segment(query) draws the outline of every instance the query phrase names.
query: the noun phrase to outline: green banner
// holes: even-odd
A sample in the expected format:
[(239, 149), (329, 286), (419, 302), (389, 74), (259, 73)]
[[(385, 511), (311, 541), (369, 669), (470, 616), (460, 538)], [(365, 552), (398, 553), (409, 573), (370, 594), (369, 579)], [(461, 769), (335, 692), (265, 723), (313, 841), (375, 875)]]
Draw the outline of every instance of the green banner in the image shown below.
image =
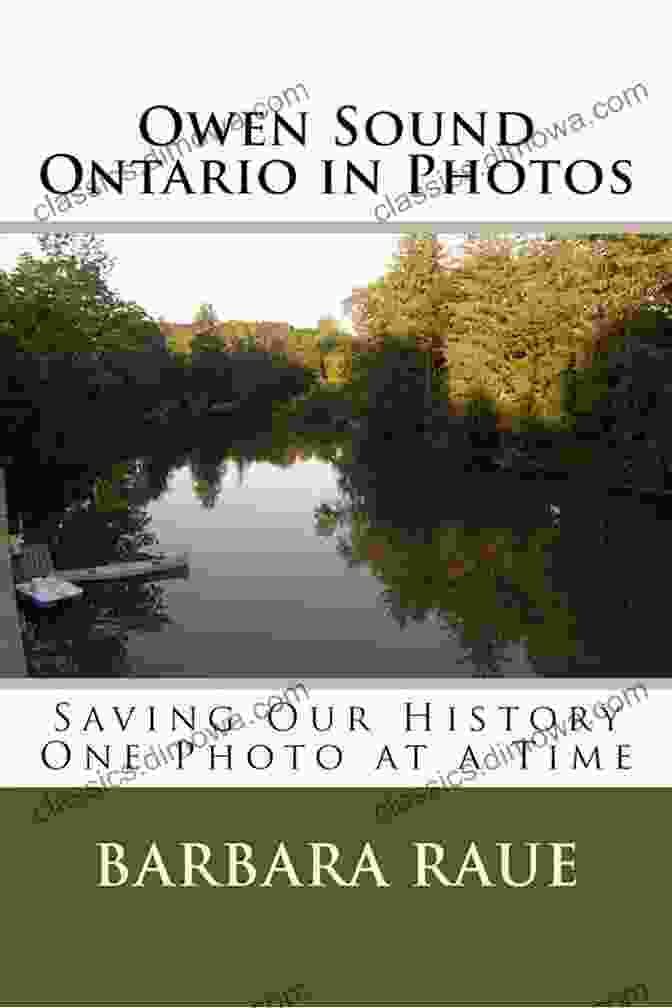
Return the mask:
[(0, 1001), (1, 1005), (519, 1005), (672, 1004), (672, 975), (669, 960), (669, 918), (672, 893), (669, 789), (490, 789), (384, 792), (368, 789), (145, 789), (121, 787), (104, 791), (1, 789), (3, 926)]

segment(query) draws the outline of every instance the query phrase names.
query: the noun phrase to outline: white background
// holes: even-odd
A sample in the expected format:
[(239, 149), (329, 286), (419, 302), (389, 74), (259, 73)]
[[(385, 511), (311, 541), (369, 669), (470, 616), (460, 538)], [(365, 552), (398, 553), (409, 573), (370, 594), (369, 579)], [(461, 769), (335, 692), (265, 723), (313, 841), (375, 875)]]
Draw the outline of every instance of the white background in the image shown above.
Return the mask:
[[(549, 746), (528, 755), (529, 771), (520, 770), (520, 761), (491, 770), (467, 786), (669, 786), (671, 762), (666, 739), (672, 708), (672, 690), (649, 689), (648, 700), (641, 691), (616, 717), (610, 732), (607, 719), (597, 720), (589, 710), (600, 701), (618, 709), (619, 690), (607, 687), (491, 690), (321, 689), (304, 682), (310, 694), (294, 701), (299, 721), (292, 732), (274, 731), (263, 720), (254, 721), (254, 704), (267, 702), (270, 693), (252, 689), (128, 690), (121, 688), (93, 690), (59, 689), (4, 691), (0, 723), (0, 786), (82, 786), (97, 779), (84, 768), (87, 742), (101, 754), (110, 743), (109, 769), (122, 770), (126, 743), (138, 743), (141, 758), (153, 745), (156, 752), (171, 741), (192, 736), (186, 727), (172, 733), (171, 705), (186, 709), (193, 703), (202, 717), (197, 724), (206, 724), (209, 708), (225, 704), (241, 714), (246, 724), (217, 744), (216, 753), (232, 744), (233, 770), (209, 770), (209, 743), (197, 738), (197, 748), (179, 771), (176, 759), (149, 771), (123, 786), (346, 786), (421, 786), (458, 766), (469, 743), (480, 763), (492, 745), (531, 737), (530, 710), (544, 706), (555, 708), (559, 722), (567, 718), (571, 705), (587, 707), (594, 731), (569, 734), (557, 742), (557, 771), (549, 771)], [(73, 755), (69, 767), (59, 772), (47, 769), (40, 758), (44, 744), (55, 739), (67, 742)], [(313, 753), (321, 745), (340, 745), (345, 752), (342, 767), (331, 772), (318, 769)], [(600, 746), (603, 769), (568, 769), (576, 744), (587, 758), (596, 744)], [(247, 750), (263, 743), (275, 751), (269, 770), (252, 770), (247, 763)], [(431, 701), (431, 733), (424, 732), (424, 721), (414, 719), (415, 730), (406, 734), (403, 705), (408, 701), (418, 713)], [(346, 731), (348, 705), (364, 706), (370, 733)], [(334, 706), (334, 730), (318, 734), (311, 726), (312, 707), (320, 708), (318, 724), (326, 724), (329, 704)], [(410, 755), (404, 744), (428, 744), (420, 770), (410, 771)], [(486, 730), (469, 732), (472, 706), (485, 706)], [(616, 746), (631, 745), (630, 771), (616, 770)], [(299, 756), (300, 771), (292, 772), (285, 744), (306, 744)], [(56, 703), (70, 700), (71, 729), (61, 732), (65, 722), (56, 716)], [(376, 768), (384, 745), (388, 745), (400, 769)], [(125, 732), (114, 722), (114, 704), (124, 719), (133, 705), (138, 711)], [(506, 731), (505, 715), (497, 706), (519, 705), (511, 733)], [(155, 733), (146, 731), (146, 707), (153, 703), (157, 709)], [(48, 749), (48, 762), (60, 763), (65, 751), (60, 744)], [(94, 724), (82, 731), (94, 703), (104, 732)], [(448, 706), (455, 705), (455, 731), (449, 732)], [(282, 728), (290, 722), (288, 710), (275, 721)], [(541, 710), (537, 715), (541, 726), (549, 715)], [(259, 749), (252, 761), (266, 761)], [(323, 762), (332, 758), (328, 749)], [(275, 695), (286, 685), (279, 683)]]
[[(103, 197), (82, 205), (80, 219), (149, 220), (182, 219), (365, 220), (371, 217), (373, 195), (321, 197), (318, 161), (325, 157), (386, 158), (385, 190), (407, 189), (407, 147), (375, 148), (365, 142), (346, 149), (333, 146), (336, 107), (352, 103), (366, 114), (380, 109), (461, 112), (524, 111), (543, 126), (578, 110), (587, 115), (594, 103), (641, 81), (649, 89), (649, 99), (555, 145), (540, 156), (594, 159), (606, 165), (619, 158), (633, 159), (633, 192), (621, 197), (604, 192), (579, 197), (563, 189), (541, 199), (536, 189), (513, 196), (460, 194), (433, 201), (412, 215), (447, 218), (481, 219), (659, 220), (669, 208), (666, 160), (669, 39), (659, 23), (665, 7), (648, 0), (625, 6), (601, 1), (544, 6), (529, 2), (393, 8), (389, 4), (340, 2), (337, 6), (302, 3), (235, 5), (191, 2), (185, 9), (155, 2), (121, 2), (103, 10), (72, 0), (65, 9), (56, 5), (13, 5), (11, 18), (3, 23), (3, 56), (0, 74), (3, 97), (0, 220), (29, 220), (41, 196), (40, 165), (52, 153), (70, 152), (105, 164), (137, 156), (144, 147), (138, 132), (139, 117), (149, 105), (165, 104), (206, 117), (246, 108), (302, 81), (312, 97), (299, 107), (311, 113), (311, 149), (286, 148), (300, 173), (300, 183), (290, 196), (229, 197), (185, 196)], [(264, 156), (262, 148), (243, 155), (237, 143), (222, 149), (222, 160)], [(213, 145), (206, 156), (216, 157), (220, 150)], [(475, 144), (466, 156), (479, 156)]]

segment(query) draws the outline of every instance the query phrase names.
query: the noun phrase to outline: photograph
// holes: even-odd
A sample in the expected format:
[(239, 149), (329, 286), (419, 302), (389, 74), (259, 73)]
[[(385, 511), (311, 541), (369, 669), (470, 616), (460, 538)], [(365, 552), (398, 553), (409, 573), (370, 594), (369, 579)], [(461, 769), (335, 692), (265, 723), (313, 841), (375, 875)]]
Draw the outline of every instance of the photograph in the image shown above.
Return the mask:
[[(0, 245), (0, 504), (6, 529), (0, 549), (0, 634), (26, 677), (380, 677), (620, 677), (651, 655), (648, 676), (662, 676), (667, 641), (664, 584), (672, 540), (672, 235), (641, 230), (618, 233), (440, 233), (402, 228), (396, 234), (110, 235), (73, 231), (1, 236)], [(66, 218), (67, 197), (42, 207)], [(386, 203), (403, 213), (403, 194)]]

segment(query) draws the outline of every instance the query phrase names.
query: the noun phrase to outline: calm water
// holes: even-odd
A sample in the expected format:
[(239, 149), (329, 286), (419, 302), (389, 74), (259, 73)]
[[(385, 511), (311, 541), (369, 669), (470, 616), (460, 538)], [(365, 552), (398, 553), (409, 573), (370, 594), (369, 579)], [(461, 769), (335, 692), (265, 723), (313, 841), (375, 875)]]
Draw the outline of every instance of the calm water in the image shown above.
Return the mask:
[[(135, 671), (156, 674), (163, 670), (176, 674), (193, 663), (208, 674), (255, 674), (308, 669), (314, 674), (407, 673), (419, 662), (426, 672), (451, 674), (462, 669), (455, 661), (465, 655), (433, 618), (401, 629), (381, 603), (381, 582), (366, 568), (348, 569), (333, 540), (315, 535), (314, 508), (338, 497), (337, 476), (331, 465), (318, 461), (302, 461), (284, 470), (267, 463), (252, 464), (240, 486), (236, 472), (226, 475), (217, 505), (206, 513), (194, 495), (188, 468), (175, 474), (170, 492), (152, 507), (152, 527), (167, 548), (191, 546), (192, 563), (189, 581), (166, 586), (167, 609), (177, 622), (155, 637), (137, 637), (128, 649)], [(526, 667), (515, 648), (517, 672)]]
[(38, 616), (25, 608), (25, 643), (33, 675), (170, 676), (417, 675), (480, 676), (662, 674), (666, 608), (658, 586), (667, 569), (672, 525), (653, 505), (629, 499), (604, 499), (579, 488), (513, 481), (501, 476), (468, 476), (452, 483), (435, 459), (391, 448), (371, 459), (348, 443), (315, 446), (274, 445), (234, 450), (217, 448), (138, 459), (69, 481), (63, 472), (63, 503), (23, 517), (28, 539), (51, 542), (58, 568), (81, 566), (135, 556), (149, 545), (170, 551), (191, 550), (189, 578), (87, 585), (84, 599)]

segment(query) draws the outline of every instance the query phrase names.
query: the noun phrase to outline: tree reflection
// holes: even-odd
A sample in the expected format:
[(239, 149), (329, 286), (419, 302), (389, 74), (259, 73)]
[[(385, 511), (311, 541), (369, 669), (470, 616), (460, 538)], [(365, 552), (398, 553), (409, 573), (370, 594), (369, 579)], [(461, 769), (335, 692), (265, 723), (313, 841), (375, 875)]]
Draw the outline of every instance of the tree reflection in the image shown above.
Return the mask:
[(453, 474), (445, 463), (440, 479), (436, 474), (441, 456), (432, 446), (403, 454), (402, 445), (374, 442), (370, 435), (357, 446), (350, 460), (334, 462), (339, 471), (339, 501), (323, 502), (314, 512), (315, 534), (335, 537), (336, 549), (349, 568), (365, 565), (384, 586), (380, 603), (402, 630), (413, 623), (436, 622), (459, 644), (477, 674), (500, 675), (512, 659), (506, 652), (524, 643), (530, 655), (561, 655), (569, 660), (576, 650), (575, 619), (565, 597), (554, 588), (549, 571), (552, 552), (561, 537), (557, 506), (554, 512), (542, 493), (507, 482), (500, 476)]
[(190, 461), (190, 466), (193, 492), (205, 510), (212, 510), (215, 506), (221, 493), (223, 480), (226, 472), (226, 465), (217, 461), (207, 461), (193, 456)]
[(24, 642), (30, 673), (38, 676), (60, 674), (64, 667), (69, 676), (127, 676), (134, 672), (128, 652), (129, 638), (133, 632), (146, 633), (159, 631), (172, 622), (164, 611), (165, 601), (161, 584), (154, 582), (143, 582), (136, 578), (125, 581), (88, 585), (83, 597), (52, 610), (36, 610), (23, 606)]

